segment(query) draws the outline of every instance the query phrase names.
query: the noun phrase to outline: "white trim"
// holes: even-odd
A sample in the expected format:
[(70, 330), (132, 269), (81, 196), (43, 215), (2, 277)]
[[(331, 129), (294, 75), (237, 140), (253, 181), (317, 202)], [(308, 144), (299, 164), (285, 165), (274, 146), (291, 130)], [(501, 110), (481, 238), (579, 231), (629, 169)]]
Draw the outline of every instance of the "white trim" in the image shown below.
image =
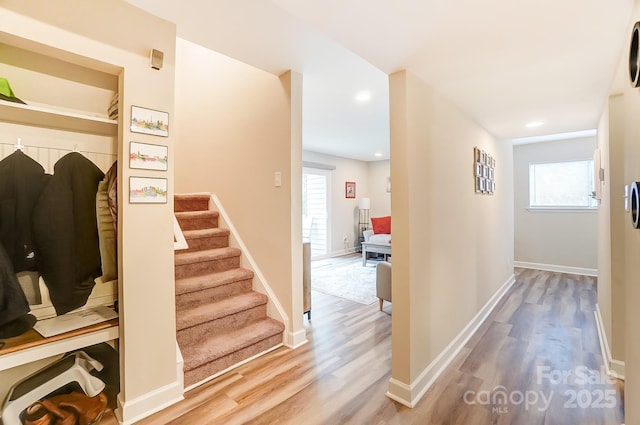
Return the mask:
[(486, 320), (502, 298), (509, 290), (515, 282), (515, 276), (511, 275), (506, 281), (477, 313), (465, 327), (451, 342), (422, 372), (410, 385), (408, 385), (393, 378), (390, 379), (387, 395), (390, 398), (406, 406), (412, 408), (416, 405), (427, 391), (455, 358), (468, 341)]
[(533, 206), (529, 206), (526, 210), (530, 212), (541, 212), (548, 213), (546, 212), (555, 213), (598, 213), (598, 206), (590, 207), (549, 207)]
[(286, 336), (291, 330), (291, 326), (290, 319), (278, 299), (261, 270), (255, 261), (223, 207), (219, 199), (216, 195), (212, 194), (211, 197), (210, 210), (214, 205), (219, 214), (219, 219), (222, 223), (224, 227), (230, 230), (229, 245), (241, 249), (241, 261), (243, 265), (254, 271), (254, 290), (264, 293), (268, 296), (267, 312), (270, 317), (277, 316), (284, 323)]
[(304, 329), (299, 330), (299, 331), (291, 333), (291, 332), (287, 334), (287, 338), (285, 344), (289, 348), (296, 349), (303, 345), (307, 343), (308, 341), (306, 337), (306, 330)]
[(114, 411), (116, 418), (120, 424), (126, 425), (133, 424), (176, 403), (184, 399), (182, 388), (177, 380), (176, 381), (124, 403), (122, 399), (122, 392), (118, 393), (117, 402), (118, 407)]
[(57, 355), (99, 343), (118, 339), (119, 335), (119, 325), (107, 328), (48, 343), (2, 355), (0, 358), (0, 371), (6, 370), (15, 367), (28, 363)]
[(600, 310), (597, 303), (594, 313), (601, 351), (603, 361), (607, 375), (618, 379), (625, 380), (625, 363), (621, 361), (612, 359), (612, 357)]
[(174, 213), (173, 218), (174, 240), (175, 238), (174, 246), (174, 250), (188, 249), (188, 245), (182, 231), (175, 214)]
[(204, 379), (185, 388), (185, 392), (189, 391), (210, 381), (225, 374), (230, 371), (236, 368), (252, 361), (262, 356), (283, 346), (284, 344), (280, 343), (266, 350), (255, 355), (240, 362), (234, 364), (225, 369), (214, 374)]
[(177, 381), (180, 388), (182, 388), (182, 393), (184, 393), (184, 360), (178, 343), (176, 339), (175, 346), (176, 344), (176, 363)]
[(561, 140), (565, 140), (577, 138), (589, 137), (593, 137), (597, 135), (597, 129), (586, 129), (588, 130), (583, 130), (571, 132), (552, 134), (548, 135), (534, 136), (519, 138), (511, 139), (511, 142), (515, 145), (534, 143)]
[(597, 269), (584, 268), (568, 266), (554, 265), (545, 264), (537, 263), (514, 261), (514, 266), (521, 268), (532, 269), (562, 273), (582, 275), (597, 277), (598, 273)]
[[(335, 251), (333, 252), (329, 255), (326, 257), (329, 258), (336, 257), (350, 254), (355, 253), (357, 252), (356, 247), (349, 247), (351, 248)], [(319, 259), (321, 258), (316, 258)]]

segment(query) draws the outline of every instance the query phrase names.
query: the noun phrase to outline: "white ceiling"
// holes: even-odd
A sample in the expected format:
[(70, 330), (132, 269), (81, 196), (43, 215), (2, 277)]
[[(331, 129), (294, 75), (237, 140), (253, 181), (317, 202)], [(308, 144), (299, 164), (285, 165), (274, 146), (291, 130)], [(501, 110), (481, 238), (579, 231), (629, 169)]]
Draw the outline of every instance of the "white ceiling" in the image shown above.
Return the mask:
[[(634, 0), (393, 0), (163, 0), (127, 0), (133, 4), (177, 24), (178, 36), (278, 75), (289, 69), (303, 73), (303, 149), (369, 161), (376, 160), (375, 151), (389, 157), (388, 74), (406, 68), (449, 98), (478, 123), (499, 139), (509, 139), (586, 130), (595, 128), (611, 86), (616, 68), (629, 43), (628, 24)], [(364, 103), (357, 102), (354, 97), (363, 89), (372, 93), (371, 101)], [(524, 128), (526, 123), (535, 120), (545, 121), (545, 125), (534, 129)]]

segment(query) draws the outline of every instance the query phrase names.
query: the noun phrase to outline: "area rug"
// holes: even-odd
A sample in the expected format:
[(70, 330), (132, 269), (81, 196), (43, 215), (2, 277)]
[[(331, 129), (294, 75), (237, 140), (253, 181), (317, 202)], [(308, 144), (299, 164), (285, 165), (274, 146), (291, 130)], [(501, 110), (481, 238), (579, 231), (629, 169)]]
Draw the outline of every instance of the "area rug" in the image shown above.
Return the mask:
[(361, 260), (340, 265), (329, 265), (311, 269), (311, 289), (317, 291), (358, 302), (364, 304), (371, 304), (377, 300), (376, 293), (376, 263), (368, 261), (366, 266), (362, 266)]

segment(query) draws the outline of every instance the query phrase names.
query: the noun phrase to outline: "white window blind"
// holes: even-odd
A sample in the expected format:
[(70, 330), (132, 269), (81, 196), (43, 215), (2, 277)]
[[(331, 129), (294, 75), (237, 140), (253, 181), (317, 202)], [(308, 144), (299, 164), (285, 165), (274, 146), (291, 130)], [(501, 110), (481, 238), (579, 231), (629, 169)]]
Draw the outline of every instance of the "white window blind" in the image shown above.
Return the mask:
[(303, 240), (311, 242), (311, 257), (314, 258), (320, 257), (328, 254), (329, 238), (329, 186), (330, 176), (329, 171), (308, 169), (303, 169), (303, 180), (302, 187), (303, 197), (302, 201), (303, 219)]
[(583, 209), (594, 208), (598, 205), (593, 197), (594, 185), (593, 160), (538, 163), (529, 163), (529, 170), (530, 208), (553, 209)]

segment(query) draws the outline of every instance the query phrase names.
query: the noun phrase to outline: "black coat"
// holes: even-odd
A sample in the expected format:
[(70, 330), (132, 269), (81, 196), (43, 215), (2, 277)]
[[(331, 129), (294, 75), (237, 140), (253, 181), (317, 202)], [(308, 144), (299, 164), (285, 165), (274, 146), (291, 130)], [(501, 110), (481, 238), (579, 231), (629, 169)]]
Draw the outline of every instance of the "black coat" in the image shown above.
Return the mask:
[(1, 161), (0, 162), (0, 242), (4, 247), (16, 273), (27, 270), (35, 270), (36, 262), (32, 226), (32, 212), (44, 186), (50, 176), (45, 174), (42, 166), (22, 152), (18, 150)]
[(94, 285), (94, 278), (101, 276), (101, 268), (96, 215), (96, 197), (98, 184), (104, 177), (104, 173), (81, 154), (73, 152), (59, 159), (54, 168), (54, 174), (43, 190), (34, 211), (33, 226), (38, 258), (38, 269), (49, 290), (53, 306), (59, 315), (85, 305)]
[(22, 334), (31, 328), (35, 322), (35, 317), (29, 314), (30, 308), (24, 293), (18, 281), (10, 260), (2, 244), (0, 244), (0, 339), (12, 337)]

